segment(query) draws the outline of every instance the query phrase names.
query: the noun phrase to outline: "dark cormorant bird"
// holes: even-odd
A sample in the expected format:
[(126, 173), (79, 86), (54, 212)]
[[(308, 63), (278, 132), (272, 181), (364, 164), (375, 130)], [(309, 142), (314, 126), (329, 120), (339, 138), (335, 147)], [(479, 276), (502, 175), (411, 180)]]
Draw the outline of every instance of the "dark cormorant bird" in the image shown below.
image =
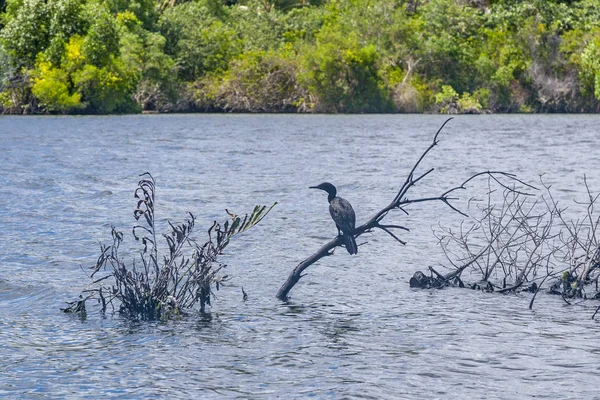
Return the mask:
[(313, 186), (309, 188), (325, 190), (328, 194), (329, 210), (332, 218), (337, 226), (338, 234), (342, 233), (345, 240), (345, 246), (349, 254), (357, 254), (357, 245), (353, 234), (355, 230), (355, 213), (350, 203), (346, 200), (340, 197), (336, 197), (337, 189), (332, 183), (324, 182), (317, 186)]

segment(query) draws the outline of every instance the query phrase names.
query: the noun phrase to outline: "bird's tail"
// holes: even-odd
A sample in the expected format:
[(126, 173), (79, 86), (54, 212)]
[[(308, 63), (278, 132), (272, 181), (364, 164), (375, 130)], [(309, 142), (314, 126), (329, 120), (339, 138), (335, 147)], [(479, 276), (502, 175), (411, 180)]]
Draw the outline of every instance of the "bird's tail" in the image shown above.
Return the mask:
[(345, 246), (349, 254), (354, 255), (352, 254), (357, 254), (358, 250), (357, 244), (353, 235), (351, 234), (344, 234), (345, 240)]

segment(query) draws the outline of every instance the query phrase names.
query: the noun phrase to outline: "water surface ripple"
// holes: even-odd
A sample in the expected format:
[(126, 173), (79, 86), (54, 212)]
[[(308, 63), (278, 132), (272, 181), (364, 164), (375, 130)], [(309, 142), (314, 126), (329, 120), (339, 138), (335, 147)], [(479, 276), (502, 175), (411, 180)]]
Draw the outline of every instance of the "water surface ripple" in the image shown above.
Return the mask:
[[(439, 204), (419, 204), (408, 217), (396, 214), (391, 218), (411, 228), (404, 248), (380, 232), (368, 236), (357, 257), (341, 251), (310, 268), (286, 305), (273, 297), (293, 267), (335, 234), (324, 195), (307, 188), (326, 180), (336, 184), (342, 196), (353, 202), (359, 223), (390, 201), (419, 153), (428, 145), (444, 116), (167, 115), (163, 116), (0, 118), (0, 398), (298, 398), (433, 399), (598, 398), (600, 359), (593, 303), (568, 307), (559, 299), (539, 295), (534, 311), (528, 310), (529, 295), (500, 296), (462, 290), (414, 291), (406, 284), (413, 272), (444, 260), (430, 229), (440, 220), (457, 225), (462, 219)], [(262, 224), (230, 245), (226, 260), (232, 281), (218, 293), (210, 315), (165, 323), (138, 323), (116, 317), (100, 318), (91, 306), (87, 321), (58, 312), (64, 301), (74, 298), (88, 284), (82, 269), (94, 264), (99, 242), (109, 240), (111, 225), (128, 233), (132, 225), (133, 191), (140, 172), (152, 171), (158, 183), (157, 217), (164, 228), (167, 220), (181, 220), (189, 210), (198, 217), (199, 238), (214, 218), (223, 218), (225, 207), (238, 212), (250, 211), (254, 204), (280, 203)], [(591, 187), (600, 192), (600, 154), (597, 150), (600, 116), (459, 116), (449, 123), (426, 165), (437, 170), (415, 190), (415, 195), (435, 195), (481, 170), (503, 170), (535, 183), (543, 173), (563, 204), (571, 206), (585, 195), (580, 179), (587, 174)], [(241, 286), (250, 296), (242, 302)], [(124, 248), (136, 246), (129, 238)]]

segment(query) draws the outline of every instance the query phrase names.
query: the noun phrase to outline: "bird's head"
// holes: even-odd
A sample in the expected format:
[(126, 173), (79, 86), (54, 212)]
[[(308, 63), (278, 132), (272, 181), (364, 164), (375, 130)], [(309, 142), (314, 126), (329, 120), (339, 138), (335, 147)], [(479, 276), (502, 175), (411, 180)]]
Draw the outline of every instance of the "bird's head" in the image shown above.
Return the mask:
[(314, 189), (318, 189), (326, 191), (329, 195), (330, 199), (331, 198), (335, 197), (337, 192), (336, 187), (332, 184), (328, 182), (324, 182), (316, 186), (312, 186), (308, 188)]

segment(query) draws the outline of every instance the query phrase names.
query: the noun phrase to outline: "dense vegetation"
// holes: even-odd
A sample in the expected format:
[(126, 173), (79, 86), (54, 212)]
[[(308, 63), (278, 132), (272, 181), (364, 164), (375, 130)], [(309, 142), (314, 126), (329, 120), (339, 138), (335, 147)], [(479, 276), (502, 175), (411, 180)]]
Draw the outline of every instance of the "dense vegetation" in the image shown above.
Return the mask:
[(0, 21), (0, 109), (5, 113), (118, 113), (146, 111), (173, 112), (202, 111), (299, 112), (543, 112), (598, 112), (600, 93), (600, 8), (597, 0), (321, 0), (191, 0), (0, 0), (3, 11)]

